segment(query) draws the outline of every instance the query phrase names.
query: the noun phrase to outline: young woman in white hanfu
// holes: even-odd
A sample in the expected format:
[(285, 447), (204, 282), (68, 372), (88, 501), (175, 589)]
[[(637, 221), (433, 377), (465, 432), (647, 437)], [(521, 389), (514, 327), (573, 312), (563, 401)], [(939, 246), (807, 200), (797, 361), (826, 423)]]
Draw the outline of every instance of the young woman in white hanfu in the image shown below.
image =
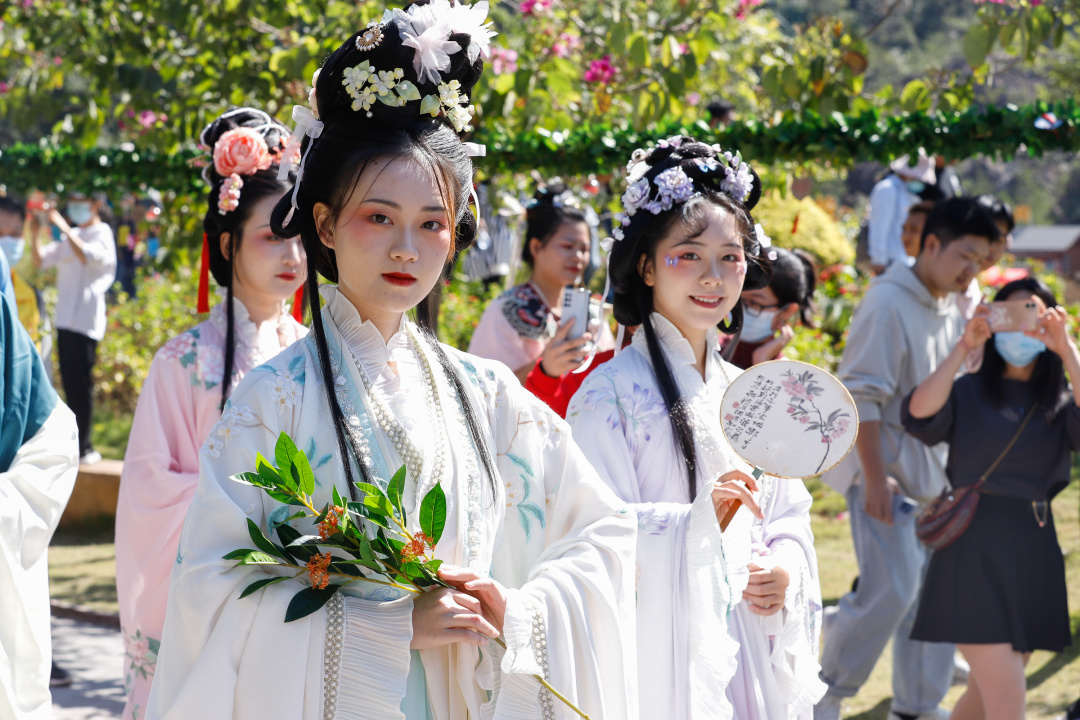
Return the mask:
[[(149, 718), (340, 718), (464, 720), (468, 718), (570, 718), (570, 712), (531, 676), (538, 673), (596, 720), (636, 718), (632, 607), (635, 524), (632, 512), (604, 485), (577, 448), (565, 423), (521, 386), (506, 367), (443, 347), (426, 327), (426, 300), (454, 255), (472, 240), (476, 225), (468, 208), (473, 166), (460, 136), (470, 120), (468, 94), (480, 75), (489, 37), (484, 3), (471, 7), (439, 1), (394, 12), (351, 37), (328, 58), (315, 80), (312, 109), (294, 108), (304, 153), (294, 193), (274, 210), (274, 228), (282, 237), (299, 233), (309, 254), (308, 288), (317, 291), (317, 272), (334, 283), (321, 289), (324, 308), (313, 316), (312, 335), (246, 376), (231, 396), (217, 431), (225, 444), (202, 448), (200, 483), (181, 536)], [(271, 454), (281, 431), (308, 451), (317, 481), (314, 503), (330, 503), (333, 489), (356, 498), (355, 480), (386, 486), (397, 467), (409, 467), (403, 502), (415, 533), (420, 501), (437, 482), (446, 493), (448, 522), (434, 554), (446, 562), (440, 572), (457, 590), (441, 588), (416, 597), (379, 584), (353, 583), (313, 614), (285, 624), (286, 609), (301, 583), (277, 583), (240, 600), (241, 591), (266, 571), (221, 559), (233, 549), (251, 546), (245, 522), (250, 518), (264, 530), (288, 516), (290, 510), (230, 476), (255, 468), (256, 453)], [(499, 635), (509, 648), (505, 651), (489, 640)], [(406, 317), (418, 305), (419, 324)]]
[(155, 356), (138, 401), (121, 479), (116, 520), (117, 590), (125, 650), (124, 679), (127, 696), (123, 719), (139, 720), (144, 717), (158, 655), (172, 569), (176, 561), (181, 528), (198, 480), (198, 451), (205, 441), (218, 448), (225, 442), (221, 433), (211, 434), (229, 392), (242, 377), (308, 332), (289, 312), (288, 303), (306, 278), (305, 253), (298, 238), (280, 239), (269, 228), (271, 211), (289, 187), (276, 177), (287, 129), (258, 109), (240, 108), (227, 112), (205, 128), (199, 139), (214, 158), (203, 174), (210, 186), (209, 205), (204, 220), (205, 233), (203, 271), (200, 281), (199, 312), (207, 312), (209, 273), (224, 291), (224, 300), (213, 307), (207, 320), (169, 340)]
[[(741, 371), (720, 357), (717, 329), (736, 336), (742, 324), (742, 288), (762, 287), (769, 279), (769, 264), (749, 212), (760, 196), (760, 183), (749, 166), (719, 148), (679, 136), (633, 155), (609, 266), (616, 318), (622, 325), (639, 325), (630, 347), (592, 373), (572, 399), (566, 416), (585, 452), (605, 480), (639, 513), (637, 609), (639, 686), (641, 717), (690, 718), (787, 718), (789, 702), (809, 710), (802, 691), (815, 660), (804, 619), (820, 606), (810, 530), (790, 519), (811, 502), (802, 483), (763, 478), (755, 483), (722, 434), (719, 414), (723, 392)], [(747, 504), (722, 533), (719, 522), (735, 498)]]

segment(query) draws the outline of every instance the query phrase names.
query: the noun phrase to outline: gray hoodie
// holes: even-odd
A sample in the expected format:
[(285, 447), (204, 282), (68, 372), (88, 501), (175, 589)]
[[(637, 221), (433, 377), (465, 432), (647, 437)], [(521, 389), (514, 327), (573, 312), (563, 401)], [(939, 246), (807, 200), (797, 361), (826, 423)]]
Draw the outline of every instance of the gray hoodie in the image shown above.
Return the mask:
[[(873, 282), (855, 313), (838, 373), (856, 403), (860, 422), (880, 420), (881, 446), (886, 473), (897, 480), (906, 496), (923, 503), (933, 499), (948, 485), (945, 470), (948, 445), (942, 444), (931, 448), (905, 433), (901, 423), (900, 410), (903, 399), (936, 369), (954, 347), (962, 333), (964, 322), (952, 295), (936, 300), (911, 269), (902, 263), (893, 263), (883, 275)], [(861, 479), (862, 472), (857, 450), (853, 450), (845, 460), (822, 478), (841, 493)]]

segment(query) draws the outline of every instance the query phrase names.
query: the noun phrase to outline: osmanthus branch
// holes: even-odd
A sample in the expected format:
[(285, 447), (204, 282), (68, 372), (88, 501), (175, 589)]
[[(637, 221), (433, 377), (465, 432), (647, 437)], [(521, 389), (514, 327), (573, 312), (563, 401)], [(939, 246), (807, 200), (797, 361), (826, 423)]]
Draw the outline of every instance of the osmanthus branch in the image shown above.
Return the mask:
[[(368, 483), (355, 483), (364, 494), (361, 502), (346, 502), (332, 484), (332, 502), (319, 512), (311, 499), (316, 483), (308, 458), (283, 431), (275, 448), (276, 467), (258, 453), (255, 472), (239, 473), (233, 480), (258, 487), (279, 503), (304, 508), (280, 522), (273, 523), (282, 544), (271, 541), (254, 521), (247, 518), (248, 532), (258, 550), (238, 549), (223, 557), (243, 565), (269, 565), (301, 571), (295, 575), (256, 580), (241, 592), (242, 599), (272, 584), (290, 579), (301, 580), (306, 571), (310, 585), (295, 594), (286, 612), (286, 623), (305, 617), (321, 609), (341, 588), (356, 582), (372, 583), (419, 595), (438, 587), (454, 588), (438, 575), (442, 562), (434, 557), (434, 549), (442, 535), (448, 513), (446, 497), (440, 485), (435, 484), (422, 499), (419, 515), (420, 533), (409, 532), (402, 500), (407, 467), (400, 468), (384, 489)], [(539, 674), (532, 675), (542, 687), (585, 720), (590, 718)], [(318, 523), (319, 535), (303, 535), (288, 523), (301, 519)], [(387, 579), (370, 578), (357, 569), (355, 573), (341, 572), (342, 565), (359, 565)], [(354, 557), (344, 560), (320, 548), (340, 548)], [(368, 522), (380, 528), (374, 540), (367, 535)], [(383, 530), (407, 540), (407, 544), (383, 534)], [(502, 649), (507, 649), (504, 639), (493, 638)], [(303, 557), (309, 558), (306, 567), (296, 563)], [(330, 585), (329, 577), (344, 581)]]

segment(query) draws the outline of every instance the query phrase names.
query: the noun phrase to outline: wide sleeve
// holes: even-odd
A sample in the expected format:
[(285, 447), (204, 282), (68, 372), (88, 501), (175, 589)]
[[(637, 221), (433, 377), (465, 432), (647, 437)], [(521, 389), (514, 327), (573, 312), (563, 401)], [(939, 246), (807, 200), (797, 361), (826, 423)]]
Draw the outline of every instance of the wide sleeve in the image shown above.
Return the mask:
[(499, 691), (486, 711), (496, 718), (569, 717), (565, 709), (529, 675), (539, 674), (594, 718), (637, 718), (633, 618), (635, 523), (631, 510), (605, 486), (572, 439), (566, 423), (524, 389), (506, 371), (492, 365), (493, 405), (497, 468), (506, 485), (506, 513), (502, 543), (497, 546), (492, 574), (509, 588), (503, 635), (507, 648), (500, 661), (501, 676)]
[(935, 414), (925, 418), (915, 418), (910, 411), (910, 404), (914, 390), (904, 398), (901, 408), (901, 421), (905, 431), (912, 436), (929, 446), (933, 446), (943, 442), (952, 443), (955, 422), (956, 390), (955, 382), (948, 399), (943, 407)]
[(206, 393), (192, 383), (192, 369), (184, 367), (174, 351), (193, 336), (185, 333), (170, 341), (155, 357), (140, 394), (125, 455), (119, 491), (115, 528), (118, 594), (122, 626), (127, 634), (139, 633), (159, 642), (167, 600), (170, 574), (176, 557), (180, 534), (188, 506), (198, 484), (199, 450), (206, 438), (199, 434), (213, 425), (215, 417), (200, 417), (207, 414), (216, 416), (216, 403), (208, 399), (209, 409), (201, 408), (196, 395)]
[[(270, 566), (240, 566), (222, 557), (233, 550), (253, 547), (246, 526), (250, 518), (266, 533), (269, 513), (281, 506), (258, 489), (229, 479), (235, 474), (254, 469), (257, 452), (271, 458), (279, 432), (288, 432), (302, 445), (307, 437), (324, 438), (328, 415), (318, 385), (305, 394), (294, 364), (297, 349), (280, 354), (272, 364), (250, 372), (238, 386), (200, 455), (200, 479), (185, 522), (171, 581), (169, 601), (157, 670), (146, 717), (257, 720), (268, 717), (313, 718), (334, 717), (339, 703), (351, 718), (401, 718), (400, 704), (409, 670), (409, 645), (411, 641), (411, 599), (387, 603), (343, 596), (300, 620), (283, 622), (291, 599), (304, 586), (292, 580), (270, 585), (241, 600), (239, 595), (251, 582), (286, 572)], [(331, 486), (326, 473), (319, 473), (314, 502), (318, 507), (330, 499)], [(364, 698), (362, 707), (353, 707), (347, 695)], [(318, 377), (309, 361), (305, 376)], [(329, 467), (340, 467), (341, 458), (335, 455)], [(344, 494), (344, 481), (331, 475)], [(310, 394), (311, 408), (300, 409)], [(313, 527), (299, 527), (300, 532), (314, 533)]]
[(896, 189), (889, 182), (881, 182), (873, 188), (870, 198), (870, 213), (868, 227), (868, 254), (873, 265), (887, 265), (890, 260), (889, 253), (889, 240), (897, 225), (903, 219), (896, 217)]
[[(688, 702), (692, 717), (732, 718), (733, 711), (724, 691), (735, 672), (738, 647), (727, 631), (727, 618), (744, 583), (750, 555), (749, 531), (744, 526), (745, 512), (722, 534), (709, 493), (700, 493), (693, 504), (643, 501), (632, 440), (633, 411), (622, 404), (633, 392), (620, 393), (615, 380), (607, 371), (590, 375), (571, 402), (567, 415), (583, 453), (606, 484), (631, 506), (638, 518), (636, 604), (640, 682), (650, 682), (661, 688), (675, 688), (674, 697), (660, 691), (641, 694), (641, 717), (660, 717), (670, 702)], [(642, 433), (656, 435), (655, 429), (639, 428)], [(658, 415), (657, 420), (667, 422), (666, 416)]]
[(880, 421), (885, 407), (898, 392), (903, 367), (907, 361), (903, 327), (896, 310), (888, 304), (887, 293), (873, 294), (873, 287), (853, 318), (849, 339), (838, 372), (839, 378), (852, 396), (861, 422)]
[(515, 371), (537, 360), (543, 351), (543, 344), (538, 341), (528, 341), (520, 336), (503, 314), (504, 298), (500, 297), (492, 301), (485, 310), (471, 337), (468, 352), (479, 357), (498, 361)]
[(47, 548), (69, 498), (78, 470), (77, 428), (73, 414), (64, 404), (58, 402), (38, 432), (20, 447), (7, 472), (0, 473), (0, 656), (8, 660), (0, 663), (0, 716), (9, 717), (27, 713), (31, 716), (47, 715), (50, 704), (48, 677), (51, 654), (49, 590), (47, 567)]
[(753, 618), (764, 626), (765, 634), (773, 638), (770, 660), (782, 701), (788, 708), (788, 718), (798, 717), (811, 708), (821, 699), (827, 688), (820, 680), (818, 658), (822, 611), (822, 601), (816, 554), (810, 516), (812, 498), (802, 481), (785, 479), (770, 479), (774, 484), (773, 493), (764, 510), (765, 516), (761, 523), (763, 548), (756, 552), (753, 561), (762, 568), (781, 567), (788, 573), (789, 579), (783, 610), (771, 616)]

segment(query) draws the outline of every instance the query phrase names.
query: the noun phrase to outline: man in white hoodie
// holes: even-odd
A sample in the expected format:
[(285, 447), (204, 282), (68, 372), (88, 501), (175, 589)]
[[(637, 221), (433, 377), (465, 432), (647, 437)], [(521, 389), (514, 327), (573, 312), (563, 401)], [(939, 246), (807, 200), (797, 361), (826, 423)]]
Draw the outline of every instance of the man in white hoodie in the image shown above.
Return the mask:
[(953, 296), (968, 286), (1000, 233), (987, 212), (971, 199), (953, 198), (935, 205), (927, 218), (916, 264), (894, 263), (871, 286), (855, 314), (838, 373), (857, 404), (860, 424), (856, 450), (824, 479), (846, 496), (860, 576), (856, 590), (844, 596), (825, 630), (821, 677), (830, 690), (815, 709), (815, 720), (838, 720), (842, 698), (854, 696), (865, 682), (889, 639), (893, 639), (893, 694), (891, 720), (936, 720), (949, 714), (938, 707), (951, 684), (954, 646), (909, 640), (928, 552), (915, 536), (917, 511), (938, 495), (946, 485), (944, 444), (931, 449), (904, 433), (900, 420), (901, 401), (946, 358), (962, 333), (964, 322)]

